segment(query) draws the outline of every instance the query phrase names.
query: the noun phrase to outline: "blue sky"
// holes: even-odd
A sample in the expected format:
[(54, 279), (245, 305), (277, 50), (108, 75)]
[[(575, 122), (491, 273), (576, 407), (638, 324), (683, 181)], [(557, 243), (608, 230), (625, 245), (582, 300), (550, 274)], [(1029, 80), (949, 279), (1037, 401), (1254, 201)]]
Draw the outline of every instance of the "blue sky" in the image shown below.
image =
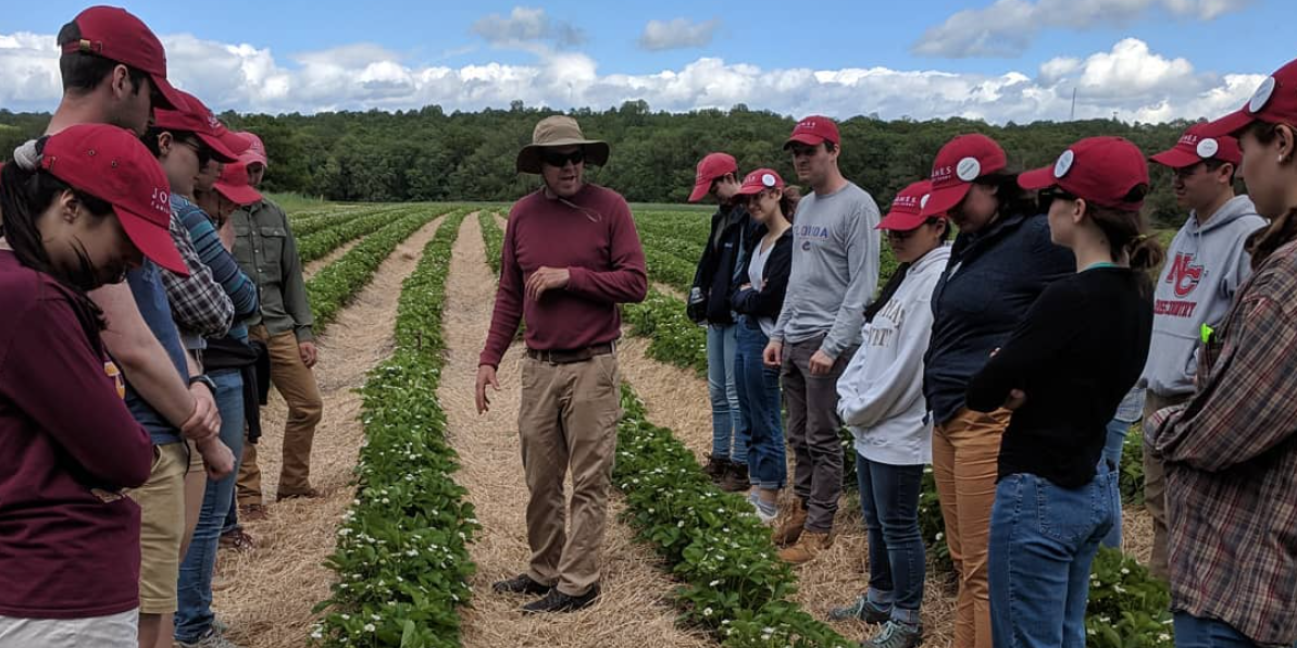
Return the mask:
[[(226, 0), (201, 13), (194, 2), (141, 0), (126, 4), (166, 41), (176, 82), (226, 108), (267, 111), (413, 107), (432, 102), (465, 109), (507, 104), (509, 96), (547, 105), (590, 104), (599, 107), (635, 97), (671, 111), (744, 103), (788, 113), (815, 109), (817, 93), (828, 113), (877, 112), (886, 117), (978, 116), (993, 120), (1059, 117), (1059, 98), (1081, 87), (1083, 115), (1119, 112), (1144, 121), (1192, 115), (1246, 99), (1252, 81), (1297, 55), (1293, 39), (1273, 27), (1297, 23), (1297, 1), (1275, 0), (986, 0), (913, 2), (727, 3), (668, 0), (635, 3), (554, 1), (546, 3), (386, 1), (375, 2)], [(38, 90), (58, 85), (34, 77), (42, 64), (49, 71), (50, 51), (41, 59), (39, 37), (5, 45), (5, 37), (25, 33), (51, 36), (85, 3), (57, 1), (9, 3), (0, 19), (0, 107), (30, 109), (49, 99)], [(659, 36), (695, 36), (645, 47), (650, 21), (683, 21), (660, 30)], [(804, 71), (846, 71), (829, 81)], [(780, 95), (801, 90), (812, 97), (792, 99)]]

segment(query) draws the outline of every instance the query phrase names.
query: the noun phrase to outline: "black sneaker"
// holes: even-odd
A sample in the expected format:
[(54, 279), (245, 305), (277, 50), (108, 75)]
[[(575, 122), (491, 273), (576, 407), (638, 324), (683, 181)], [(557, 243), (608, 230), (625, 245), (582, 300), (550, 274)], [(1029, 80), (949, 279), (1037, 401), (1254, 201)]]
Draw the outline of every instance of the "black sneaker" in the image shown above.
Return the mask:
[(599, 585), (595, 584), (583, 595), (574, 597), (562, 593), (557, 588), (551, 589), (545, 597), (522, 607), (522, 613), (527, 614), (532, 614), (558, 612), (570, 612), (580, 610), (593, 604), (600, 595)]
[(537, 582), (532, 579), (526, 574), (521, 574), (515, 578), (496, 582), (492, 586), (493, 591), (502, 594), (529, 594), (542, 595), (548, 593), (551, 589), (550, 587)]

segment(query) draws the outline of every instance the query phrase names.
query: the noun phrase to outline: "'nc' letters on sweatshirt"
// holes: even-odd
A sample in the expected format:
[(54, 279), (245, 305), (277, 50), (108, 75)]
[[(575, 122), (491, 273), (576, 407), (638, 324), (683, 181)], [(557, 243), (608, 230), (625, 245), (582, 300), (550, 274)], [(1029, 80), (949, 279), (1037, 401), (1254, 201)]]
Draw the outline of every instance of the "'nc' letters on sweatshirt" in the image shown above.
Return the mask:
[[(1194, 264), (1195, 255), (1191, 253), (1177, 252), (1173, 261), (1170, 265), (1163, 281), (1173, 286), (1174, 296), (1182, 298), (1188, 298), (1198, 286), (1204, 277), (1204, 267), (1200, 264)], [(1197, 306), (1197, 301), (1189, 301), (1157, 299), (1154, 306), (1155, 315), (1162, 315), (1187, 318), (1192, 317)]]

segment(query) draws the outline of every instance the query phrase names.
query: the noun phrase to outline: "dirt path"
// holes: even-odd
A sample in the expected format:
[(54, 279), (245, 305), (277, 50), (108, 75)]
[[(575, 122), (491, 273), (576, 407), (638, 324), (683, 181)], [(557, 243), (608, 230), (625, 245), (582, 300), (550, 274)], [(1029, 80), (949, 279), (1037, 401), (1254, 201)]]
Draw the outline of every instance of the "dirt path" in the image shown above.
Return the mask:
[(326, 494), (320, 499), (273, 502), (280, 469), (283, 428), (286, 412), (284, 401), (272, 390), (271, 404), (262, 410), (264, 435), (258, 446), (264, 493), (270, 512), (268, 520), (244, 524), (256, 541), (258, 549), (245, 555), (222, 550), (218, 564), (218, 575), (231, 583), (229, 589), (215, 593), (214, 610), (231, 628), (231, 639), (248, 648), (303, 647), (314, 619), (310, 608), (328, 596), (333, 574), (322, 563), (334, 549), (337, 524), (353, 499), (354, 488), (349, 484), (364, 432), (358, 419), (360, 396), (352, 391), (363, 384), (367, 372), (390, 354), (393, 344), (393, 330), (401, 283), (413, 272), (424, 246), (432, 239), (443, 218), (438, 218), (402, 243), (377, 270), (372, 281), (339, 315), (328, 331), (318, 339), (319, 361), (314, 371), (325, 403), (323, 418), (316, 431), (312, 461), (312, 485)]
[(323, 257), (315, 260), (306, 264), (303, 270), (303, 278), (308, 281), (318, 272), (343, 256), (362, 241), (364, 236), (345, 243)]
[(674, 584), (658, 567), (649, 548), (632, 542), (630, 529), (615, 519), (622, 503), (614, 497), (604, 551), (603, 597), (597, 605), (578, 613), (525, 618), (516, 610), (527, 598), (497, 596), (489, 590), (492, 581), (513, 576), (525, 569), (529, 554), (524, 518), (527, 493), (520, 461), (517, 426), (521, 345), (515, 344), (500, 364), (501, 391), (494, 394), (491, 413), (476, 416), (472, 388), (492, 309), (497, 282), (486, 264), (478, 219), (466, 218), (454, 249), (447, 291), (445, 334), (450, 352), (438, 396), (447, 414), (451, 438), (464, 466), (455, 479), (466, 488), (483, 528), (470, 551), (479, 571), (472, 581), (474, 592), (473, 608), (463, 611), (463, 644), (468, 648), (494, 648), (502, 646), (589, 647), (712, 646), (708, 640), (690, 635), (674, 627), (675, 613), (668, 598)]
[(686, 295), (676, 288), (667, 284), (660, 282), (652, 282), (650, 287), (664, 294), (686, 302)]

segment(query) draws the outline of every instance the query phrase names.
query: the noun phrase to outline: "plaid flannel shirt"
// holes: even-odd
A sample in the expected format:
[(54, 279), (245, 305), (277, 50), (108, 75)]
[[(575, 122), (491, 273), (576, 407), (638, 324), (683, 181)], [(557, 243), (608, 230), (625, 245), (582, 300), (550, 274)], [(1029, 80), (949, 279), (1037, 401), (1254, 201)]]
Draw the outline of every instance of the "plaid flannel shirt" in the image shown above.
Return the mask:
[(211, 270), (203, 263), (194, 247), (188, 232), (173, 209), (170, 225), (170, 233), (190, 273), (189, 277), (183, 277), (163, 269), (161, 274), (174, 320), (182, 333), (202, 338), (225, 336), (233, 323), (234, 309), (233, 303), (221, 285), (215, 280)]
[(1174, 610), (1224, 621), (1260, 645), (1291, 647), (1297, 640), (1297, 244), (1294, 240), (1274, 252), (1239, 289), (1229, 314), (1201, 352), (1198, 390), (1189, 403), (1160, 411), (1149, 419), (1150, 439), (1166, 465), (1170, 571)]

